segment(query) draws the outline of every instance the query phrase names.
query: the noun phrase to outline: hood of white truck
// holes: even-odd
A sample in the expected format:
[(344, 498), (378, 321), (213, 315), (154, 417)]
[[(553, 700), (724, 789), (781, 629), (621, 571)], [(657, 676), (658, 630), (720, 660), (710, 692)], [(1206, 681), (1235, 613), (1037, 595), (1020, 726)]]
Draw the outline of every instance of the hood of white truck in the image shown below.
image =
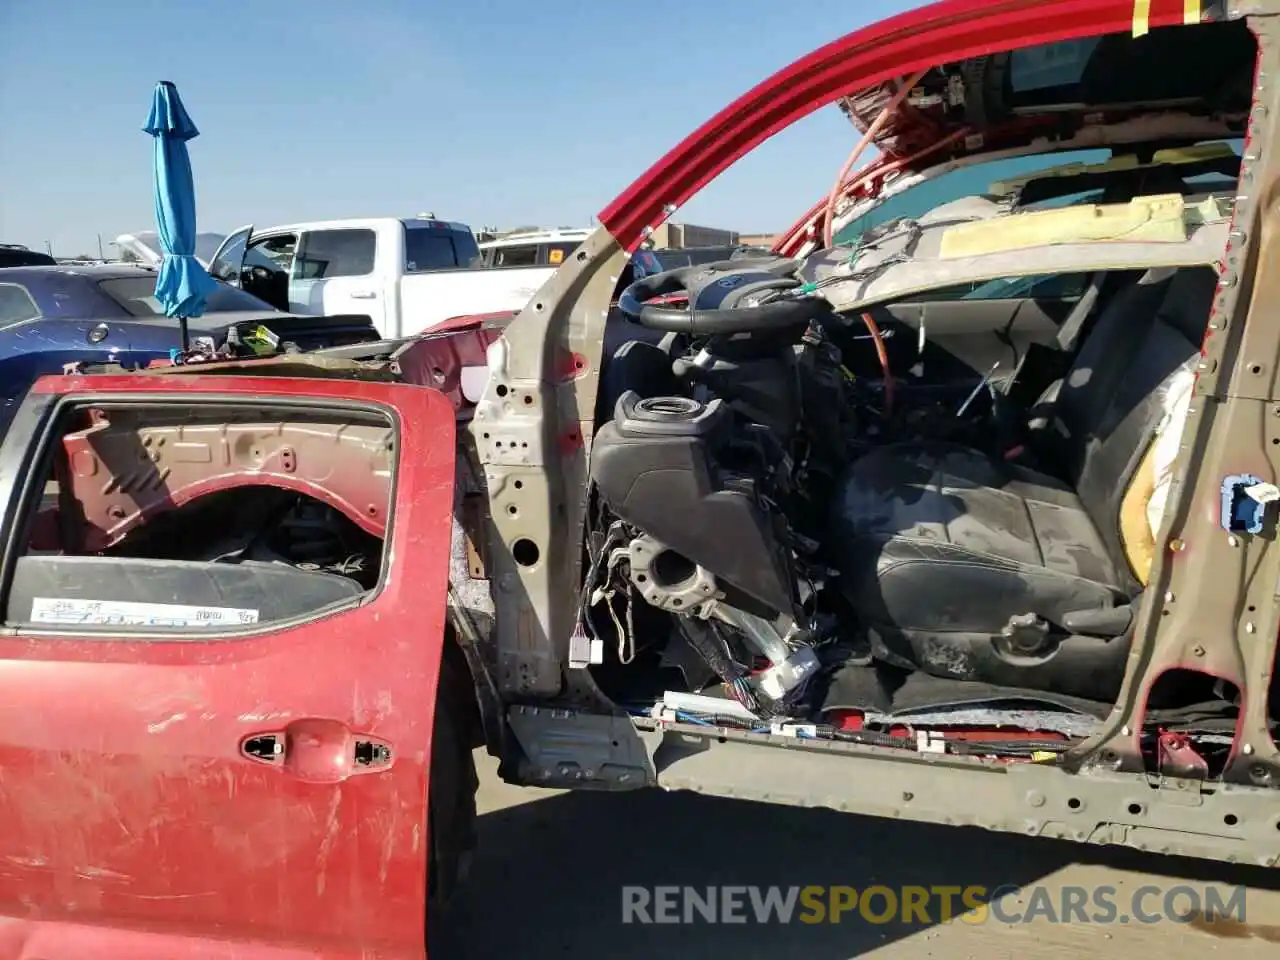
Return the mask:
[[(127, 233), (117, 236), (113, 242), (120, 252), (121, 256), (131, 255), (144, 265), (158, 266), (162, 259), (159, 237), (155, 231), (143, 231), (134, 233)], [(207, 270), (214, 255), (226, 236), (215, 232), (202, 232), (197, 234), (196, 240), (195, 257)]]

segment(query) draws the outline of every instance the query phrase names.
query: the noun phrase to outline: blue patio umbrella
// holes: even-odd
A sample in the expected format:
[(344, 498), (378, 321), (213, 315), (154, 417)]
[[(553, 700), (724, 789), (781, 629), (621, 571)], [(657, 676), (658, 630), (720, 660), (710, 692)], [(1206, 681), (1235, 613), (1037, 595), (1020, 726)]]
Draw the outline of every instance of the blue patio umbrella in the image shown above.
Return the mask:
[(156, 85), (149, 115), (143, 130), (154, 138), (154, 196), (157, 227), (163, 258), (157, 277), (155, 294), (167, 317), (178, 317), (182, 351), (188, 348), (187, 318), (202, 316), (208, 296), (218, 284), (195, 258), (196, 224), (194, 185), (187, 145), (199, 132), (184, 108), (176, 88), (171, 82), (163, 81)]

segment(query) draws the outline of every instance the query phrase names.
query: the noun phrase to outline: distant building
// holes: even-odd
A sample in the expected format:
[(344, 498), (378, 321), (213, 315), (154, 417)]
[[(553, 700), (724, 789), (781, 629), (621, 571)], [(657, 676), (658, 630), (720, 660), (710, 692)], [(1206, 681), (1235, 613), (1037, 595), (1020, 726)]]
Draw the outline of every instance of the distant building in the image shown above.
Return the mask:
[[(496, 240), (500, 240), (515, 235), (545, 232), (547, 228), (543, 228), (536, 225), (526, 225), (509, 228), (500, 228), (496, 226), (483, 226), (472, 231), (478, 243), (484, 243)], [(562, 230), (574, 229), (567, 227), (561, 227)]]
[(745, 246), (771, 247), (777, 238), (777, 234), (753, 233), (755, 234), (740, 234), (738, 242)]
[(717, 246), (733, 246), (740, 242), (739, 235), (736, 231), (672, 222), (666, 222), (655, 229), (650, 238), (655, 249), (672, 249)]

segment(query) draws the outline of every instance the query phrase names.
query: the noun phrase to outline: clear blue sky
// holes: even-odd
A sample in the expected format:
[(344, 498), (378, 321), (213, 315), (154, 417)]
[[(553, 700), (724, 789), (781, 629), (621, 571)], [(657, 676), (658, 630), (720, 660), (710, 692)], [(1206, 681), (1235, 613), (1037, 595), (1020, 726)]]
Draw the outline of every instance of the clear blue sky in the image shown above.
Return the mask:
[[(0, 0), (0, 240), (40, 247), (50, 239), (58, 256), (96, 252), (96, 237), (152, 227), (149, 138), (141, 132), (155, 80), (174, 80), (202, 135), (191, 144), (201, 231), (341, 216), (409, 215), (426, 210), (474, 224), (582, 224), (671, 146), (736, 96), (793, 59), (847, 31), (916, 4), (909, 0), (845, 0), (841, 3), (685, 0), (563, 0), (541, 3), (524, 0), (280, 0), (267, 4), (184, 0)], [(702, 192), (675, 218), (749, 232), (782, 229), (827, 187), (853, 141), (852, 128), (830, 107), (766, 143)]]

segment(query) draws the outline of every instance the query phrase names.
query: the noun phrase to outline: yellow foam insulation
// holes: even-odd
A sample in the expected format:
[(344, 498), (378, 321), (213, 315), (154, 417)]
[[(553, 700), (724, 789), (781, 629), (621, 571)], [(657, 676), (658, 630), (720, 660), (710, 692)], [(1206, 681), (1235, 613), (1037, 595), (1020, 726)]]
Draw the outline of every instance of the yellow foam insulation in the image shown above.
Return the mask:
[(1163, 149), (1155, 152), (1150, 166), (1191, 163), (1234, 155), (1235, 152), (1229, 144), (1224, 142), (1212, 142), (1175, 148)]
[(1021, 189), (1032, 181), (1164, 166), (1176, 166), (1234, 155), (1234, 151), (1227, 142), (1211, 142), (1182, 147), (1163, 149), (1156, 152), (1150, 163), (1139, 163), (1135, 154), (1117, 155), (1106, 161), (1091, 164), (1076, 162), (1043, 169), (993, 182), (988, 186), (988, 193), (997, 196), (1009, 195)]
[(1060, 244), (1116, 241), (1184, 243), (1187, 238), (1186, 207), (1181, 194), (1166, 194), (1136, 198), (1125, 204), (1098, 204), (1024, 213), (990, 220), (959, 224), (946, 230), (941, 240), (940, 259), (952, 259), (985, 255)]
[(1122, 546), (1131, 570), (1140, 584), (1147, 586), (1155, 552), (1155, 542), (1146, 510), (1155, 490), (1155, 455), (1156, 446), (1153, 442), (1145, 453), (1122, 499), (1119, 516), (1119, 531)]

